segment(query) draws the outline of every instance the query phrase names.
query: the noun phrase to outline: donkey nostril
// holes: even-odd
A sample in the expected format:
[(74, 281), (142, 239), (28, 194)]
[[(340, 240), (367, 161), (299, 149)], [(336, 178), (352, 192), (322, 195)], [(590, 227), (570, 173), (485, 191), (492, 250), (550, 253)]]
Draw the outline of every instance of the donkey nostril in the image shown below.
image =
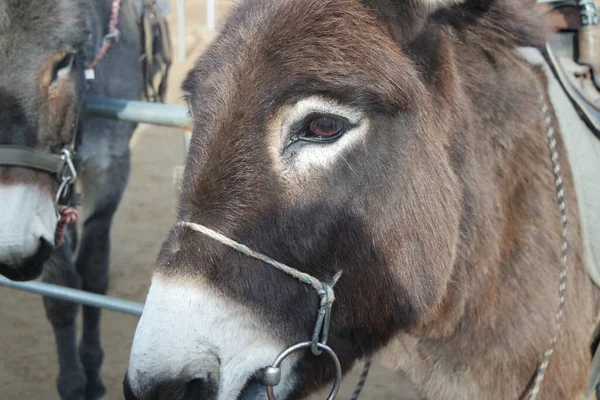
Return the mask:
[(185, 391), (180, 400), (210, 399), (215, 399), (217, 395), (217, 387), (216, 383), (209, 373), (207, 378), (204, 379), (200, 378), (194, 379), (187, 383)]
[(41, 238), (40, 241), (40, 245), (37, 252), (35, 256), (34, 255), (35, 262), (42, 263), (43, 263), (49, 259), (54, 247), (52, 244), (43, 238)]
[(123, 382), (123, 390), (124, 398), (127, 400), (138, 400), (138, 398), (133, 391), (131, 384), (129, 380), (128, 373), (126, 373)]
[(54, 248), (52, 244), (42, 238), (41, 238), (37, 249), (34, 254), (24, 259), (8, 263), (0, 260), (0, 274), (14, 281), (29, 281), (37, 278), (41, 275), (44, 263), (49, 259)]

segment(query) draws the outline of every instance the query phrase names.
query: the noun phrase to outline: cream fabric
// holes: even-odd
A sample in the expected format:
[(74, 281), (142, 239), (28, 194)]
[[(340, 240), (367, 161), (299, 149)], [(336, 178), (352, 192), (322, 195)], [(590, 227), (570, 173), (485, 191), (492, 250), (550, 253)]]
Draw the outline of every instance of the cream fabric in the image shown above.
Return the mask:
[[(557, 113), (561, 133), (567, 150), (567, 154), (573, 173), (585, 243), (584, 258), (589, 274), (596, 284), (600, 287), (600, 142), (580, 118), (570, 101), (539, 51), (533, 48), (521, 48), (520, 52), (524, 58), (534, 65), (540, 65), (544, 68), (549, 84), (548, 89), (554, 109)], [(574, 201), (566, 195), (567, 206)]]

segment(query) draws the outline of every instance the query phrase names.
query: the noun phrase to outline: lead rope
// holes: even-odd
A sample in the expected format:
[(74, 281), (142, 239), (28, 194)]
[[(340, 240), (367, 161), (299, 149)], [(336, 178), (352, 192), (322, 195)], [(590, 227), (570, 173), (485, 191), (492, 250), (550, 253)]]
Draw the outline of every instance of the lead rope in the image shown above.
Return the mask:
[(561, 216), (562, 232), (561, 263), (562, 265), (558, 290), (559, 296), (559, 302), (556, 317), (555, 333), (553, 338), (544, 355), (544, 357), (536, 373), (533, 387), (529, 393), (528, 400), (533, 400), (537, 399), (544, 376), (557, 343), (563, 317), (563, 312), (567, 287), (567, 252), (568, 248), (567, 235), (567, 214), (563, 180), (555, 131), (553, 126), (551, 114), (545, 99), (542, 94), (542, 105), (546, 126), (546, 133), (552, 162), (556, 188), (558, 205)]
[(363, 368), (363, 370), (359, 380), (352, 395), (351, 400), (358, 400), (358, 399), (363, 388), (366, 382), (370, 368), (372, 363), (372, 359), (370, 358), (368, 359), (367, 359)]
[[(338, 272), (334, 277), (331, 285), (323, 282), (316, 278), (308, 274), (288, 266), (231, 239), (214, 230), (199, 224), (182, 221), (178, 223), (178, 227), (187, 227), (193, 230), (201, 233), (248, 256), (264, 262), (314, 288), (317, 292), (321, 300), (317, 321), (313, 333), (312, 341), (310, 347), (314, 355), (319, 355), (323, 352), (319, 349), (320, 344), (325, 345), (327, 341), (331, 312), (331, 308), (335, 298), (333, 287), (337, 282), (341, 276), (342, 272)], [(352, 400), (357, 400), (366, 380), (371, 363), (370, 358), (366, 364), (358, 384), (353, 395)]]
[(111, 15), (109, 20), (108, 31), (103, 38), (102, 46), (98, 53), (96, 57), (88, 66), (88, 70), (94, 70), (97, 64), (101, 61), (112, 46), (118, 39), (120, 35), (120, 32), (117, 27), (119, 19), (121, 0), (113, 0), (111, 8)]

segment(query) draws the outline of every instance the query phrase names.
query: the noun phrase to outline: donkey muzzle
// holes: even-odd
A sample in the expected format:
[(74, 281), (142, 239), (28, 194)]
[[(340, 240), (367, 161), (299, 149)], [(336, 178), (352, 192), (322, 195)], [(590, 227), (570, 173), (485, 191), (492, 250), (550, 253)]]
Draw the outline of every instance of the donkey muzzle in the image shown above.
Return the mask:
[(22, 281), (36, 279), (41, 273), (43, 265), (51, 255), (53, 248), (56, 219), (54, 204), (50, 195), (45, 193), (33, 184), (0, 185), (0, 197), (3, 209), (0, 213), (0, 273), (10, 279)]

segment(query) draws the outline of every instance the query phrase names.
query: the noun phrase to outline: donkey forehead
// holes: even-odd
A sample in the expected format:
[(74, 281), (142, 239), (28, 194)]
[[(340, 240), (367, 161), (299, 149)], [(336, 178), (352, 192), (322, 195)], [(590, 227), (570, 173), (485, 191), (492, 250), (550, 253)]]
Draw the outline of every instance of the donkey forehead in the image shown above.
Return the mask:
[(0, 0), (0, 83), (1, 95), (6, 98), (7, 94), (13, 97), (13, 105), (19, 99), (23, 104), (28, 104), (38, 95), (40, 86), (39, 82), (44, 71), (48, 71), (52, 64), (61, 60), (63, 52), (75, 52), (85, 43), (88, 37), (88, 32), (85, 7), (82, 0), (46, 0), (42, 1), (24, 0)]
[(263, 116), (282, 104), (315, 94), (329, 95), (360, 107), (375, 107), (393, 111), (407, 107), (421, 90), (413, 64), (402, 52), (385, 27), (372, 10), (368, 9), (361, 0), (249, 0), (241, 4), (227, 21), (222, 32), (188, 76), (183, 86), (192, 105), (192, 111), (197, 119), (204, 121), (205, 112), (218, 119), (235, 108), (262, 107)]
[(46, 0), (42, 1), (26, 0), (7, 0), (0, 3), (0, 49), (1, 59), (7, 60), (8, 57), (31, 58), (37, 55), (30, 53), (35, 50), (39, 59), (39, 52), (52, 52), (63, 50), (71, 51), (82, 45), (87, 38), (88, 30), (85, 14), (86, 9), (82, 0)]

